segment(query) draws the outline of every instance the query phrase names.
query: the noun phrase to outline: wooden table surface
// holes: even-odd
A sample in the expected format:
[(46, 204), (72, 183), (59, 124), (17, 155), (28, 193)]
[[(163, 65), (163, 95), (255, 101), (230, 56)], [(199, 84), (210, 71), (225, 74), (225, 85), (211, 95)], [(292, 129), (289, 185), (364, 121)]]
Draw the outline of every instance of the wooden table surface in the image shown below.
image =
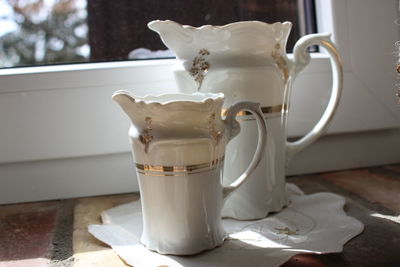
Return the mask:
[[(89, 224), (101, 223), (99, 215), (103, 210), (138, 199), (138, 194), (129, 194), (29, 203), (6, 205), (0, 206), (0, 267), (33, 266), (100, 266), (128, 266), (107, 246), (90, 235), (86, 229)], [(400, 266), (400, 164), (396, 165), (384, 166), (337, 172), (289, 177), (288, 181), (297, 185), (307, 194), (319, 192), (331, 192), (344, 196), (346, 200), (345, 210), (350, 215), (365, 223), (365, 232), (346, 243), (343, 253), (335, 253), (322, 255), (308, 254), (300, 254), (293, 257), (282, 266), (288, 267), (293, 266)]]

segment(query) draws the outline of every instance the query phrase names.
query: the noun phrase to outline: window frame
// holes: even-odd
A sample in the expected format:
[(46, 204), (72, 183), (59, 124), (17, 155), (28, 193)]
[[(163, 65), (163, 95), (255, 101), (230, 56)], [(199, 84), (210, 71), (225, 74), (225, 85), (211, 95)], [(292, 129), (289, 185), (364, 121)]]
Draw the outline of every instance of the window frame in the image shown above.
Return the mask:
[[(18, 193), (6, 195), (0, 199), (0, 203), (109, 193), (124, 192), (129, 173), (125, 168), (122, 186), (105, 189), (94, 189), (89, 187), (95, 176), (102, 181), (108, 178), (86, 168), (83, 172), (87, 172), (83, 187), (79, 190), (76, 182), (69, 191), (64, 187), (53, 186), (50, 193), (46, 190), (48, 182), (65, 176), (45, 168), (54, 168), (54, 162), (59, 162), (76, 167), (75, 163), (79, 158), (83, 160), (105, 158), (129, 153), (130, 149), (126, 136), (128, 127), (126, 118), (110, 98), (112, 92), (119, 89), (129, 89), (138, 94), (146, 94), (177, 91), (172, 72), (174, 59), (159, 60), (77, 64), (7, 69), (0, 70), (0, 120), (3, 126), (0, 132), (0, 184), (9, 184)], [(342, 100), (339, 109), (327, 134), (343, 134), (397, 128), (400, 124), (400, 115), (396, 110), (396, 98), (390, 92), (390, 84), (395, 82), (394, 73), (377, 77), (374, 68), (364, 69), (366, 62), (362, 57), (362, 52), (372, 53), (371, 47), (381, 51), (382, 47), (376, 41), (354, 53), (356, 47), (366, 38), (361, 21), (365, 22), (363, 13), (379, 5), (386, 10), (393, 5), (394, 10), (397, 6), (397, 1), (393, 0), (377, 4), (375, 0), (316, 0), (318, 32), (332, 32), (333, 39), (337, 44), (343, 59), (345, 84)], [(329, 89), (319, 87), (330, 87), (330, 65), (328, 55), (323, 51), (311, 54), (312, 59), (310, 65), (299, 75), (294, 85), (289, 123), (289, 133), (291, 137), (302, 136), (312, 127), (322, 114), (329, 97)], [(397, 28), (389, 25), (387, 29), (375, 32), (382, 39), (386, 39), (390, 43), (399, 37)], [(42, 167), (31, 167), (38, 170), (30, 177), (25, 177), (27, 172), (18, 173), (15, 169), (16, 165), (28, 167), (39, 161)], [(386, 90), (382, 95), (375, 86), (376, 82), (369, 80), (369, 75), (383, 83)], [(391, 57), (387, 56), (381, 61), (392, 66), (394, 58), (389, 47)], [(25, 183), (37, 189), (28, 191), (20, 190), (19, 186)], [(396, 12), (392, 11), (385, 16), (396, 16)], [(390, 77), (391, 81), (381, 81)], [(133, 188), (137, 190), (137, 184)]]

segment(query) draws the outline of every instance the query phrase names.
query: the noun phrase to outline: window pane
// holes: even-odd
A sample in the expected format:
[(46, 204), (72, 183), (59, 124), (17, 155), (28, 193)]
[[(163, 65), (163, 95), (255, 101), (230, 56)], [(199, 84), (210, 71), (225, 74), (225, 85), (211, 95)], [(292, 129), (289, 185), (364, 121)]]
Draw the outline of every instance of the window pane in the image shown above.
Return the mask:
[[(300, 36), (314, 31), (313, 2), (309, 0), (236, 0), (232, 1), (198, 0), (161, 1), (157, 0), (136, 1), (128, 0), (111, 1), (107, 0), (0, 0), (0, 67), (8, 67), (53, 64), (123, 60), (148, 57), (142, 53), (143, 49), (148, 49), (152, 51), (166, 50), (158, 35), (147, 28), (147, 23), (156, 19), (171, 19), (183, 24), (198, 26), (206, 24), (221, 25), (237, 21), (252, 20), (258, 20), (267, 22), (290, 21), (294, 24), (288, 43), (288, 50), (291, 51), (294, 43)], [(151, 57), (169, 57), (173, 56), (172, 52), (153, 53)]]
[(90, 54), (90, 50), (88, 40), (88, 34), (86, 0), (0, 0), (0, 67), (35, 65), (75, 62), (84, 62), (89, 60)]

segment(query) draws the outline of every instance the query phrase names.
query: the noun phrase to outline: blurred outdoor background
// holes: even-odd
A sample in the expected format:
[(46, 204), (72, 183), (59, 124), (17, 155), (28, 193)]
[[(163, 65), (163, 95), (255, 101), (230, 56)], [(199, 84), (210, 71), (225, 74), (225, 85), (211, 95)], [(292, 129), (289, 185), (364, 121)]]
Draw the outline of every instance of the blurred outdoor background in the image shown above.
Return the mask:
[(294, 24), (288, 45), (289, 53), (299, 36), (316, 31), (313, 21), (313, 6), (312, 1), (286, 0), (249, 0), (220, 1), (198, 0), (160, 1), (156, 0), (138, 1), (120, 0), (116, 1), (102, 0), (0, 0), (0, 68), (8, 67), (87, 62), (95, 62), (145, 58), (150, 57), (170, 57), (174, 54), (168, 53), (151, 55), (151, 51), (166, 50), (157, 34), (147, 29), (147, 23), (155, 19), (171, 19), (183, 24), (198, 26), (206, 24), (221, 25), (237, 21), (250, 20), (258, 20), (267, 22), (290, 21)]

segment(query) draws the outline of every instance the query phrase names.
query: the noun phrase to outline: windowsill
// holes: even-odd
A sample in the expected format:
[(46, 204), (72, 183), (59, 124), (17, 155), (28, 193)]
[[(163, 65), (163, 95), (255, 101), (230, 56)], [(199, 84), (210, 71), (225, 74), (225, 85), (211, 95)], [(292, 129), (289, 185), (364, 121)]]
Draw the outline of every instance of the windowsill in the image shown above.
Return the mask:
[[(99, 214), (104, 210), (139, 199), (137, 194), (124, 194), (107, 196), (40, 202), (0, 206), (0, 244), (7, 244), (0, 253), (0, 266), (15, 266), (12, 264), (39, 265), (58, 264), (80, 266), (126, 266), (112, 250), (89, 234), (86, 227), (90, 224), (100, 224)], [(400, 246), (392, 236), (398, 236), (400, 229), (400, 224), (390, 221), (399, 213), (400, 201), (395, 195), (400, 193), (400, 164), (386, 166), (304, 176), (290, 177), (288, 181), (296, 184), (307, 194), (323, 191), (332, 192), (343, 196), (347, 199), (346, 212), (364, 223), (366, 227), (364, 232), (349, 242), (345, 247), (343, 253), (325, 255), (305, 254), (300, 254), (293, 257), (282, 266), (297, 266), (302, 263), (311, 266), (321, 264), (328, 265), (333, 264), (343, 266), (347, 265), (368, 266), (372, 265), (393, 266), (400, 261), (398, 253)], [(385, 243), (385, 251), (375, 245)], [(364, 186), (359, 186), (362, 179)]]
[(163, 64), (171, 64), (176, 59), (169, 58), (164, 59), (135, 60), (124, 61), (106, 62), (82, 63), (76, 63), (57, 65), (36, 66), (28, 67), (22, 67), (8, 68), (0, 69), (0, 76), (14, 75), (33, 74), (45, 74), (59, 72), (75, 71), (98, 70), (110, 69), (121, 68), (134, 67), (153, 66)]
[[(47, 74), (61, 72), (69, 72), (74, 71), (78, 72), (83, 71), (97, 70), (114, 69), (122, 68), (139, 67), (146, 67), (164, 65), (170, 65), (175, 62), (175, 58), (166, 58), (162, 59), (134, 60), (107, 62), (81, 63), (76, 63), (57, 65), (35, 66), (30, 67), (0, 68), (0, 76), (16, 75), (33, 74)], [(329, 56), (324, 53), (316, 52), (310, 54), (312, 59), (317, 60), (321, 59), (328, 60)], [(293, 58), (293, 54), (288, 54), (288, 58), (291, 59)]]

